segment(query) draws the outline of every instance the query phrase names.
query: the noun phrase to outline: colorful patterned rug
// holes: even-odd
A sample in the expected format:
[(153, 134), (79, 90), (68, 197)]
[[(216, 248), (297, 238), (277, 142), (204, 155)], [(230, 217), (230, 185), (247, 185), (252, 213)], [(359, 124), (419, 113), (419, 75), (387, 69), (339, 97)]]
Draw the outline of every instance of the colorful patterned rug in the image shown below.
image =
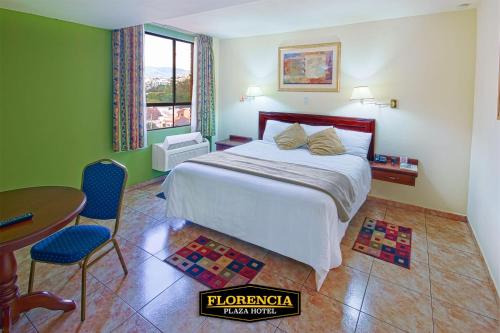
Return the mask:
[(198, 238), (164, 260), (167, 263), (173, 266), (205, 285), (213, 289), (248, 284), (259, 272), (263, 268), (264, 263), (248, 256), (233, 249), (203, 236), (199, 236)]
[(353, 246), (353, 250), (363, 253), (388, 262), (410, 269), (412, 230), (411, 228), (396, 225), (380, 220), (371, 219), (367, 217), (364, 222), (356, 241)]

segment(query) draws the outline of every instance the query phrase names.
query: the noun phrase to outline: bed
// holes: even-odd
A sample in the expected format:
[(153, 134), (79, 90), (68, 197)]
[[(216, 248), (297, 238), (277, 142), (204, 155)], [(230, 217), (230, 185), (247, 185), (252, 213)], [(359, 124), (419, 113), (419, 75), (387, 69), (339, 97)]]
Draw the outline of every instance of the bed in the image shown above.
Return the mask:
[[(336, 207), (328, 195), (320, 191), (307, 187), (211, 166), (192, 163), (182, 163), (171, 171), (162, 185), (166, 198), (167, 216), (182, 218), (259, 246), (309, 265), (313, 268), (316, 274), (316, 285), (319, 290), (330, 269), (337, 267), (342, 263), (340, 243), (349, 224), (340, 221)], [(259, 139), (230, 149), (225, 152), (262, 159), (299, 164), (319, 168), (331, 169), (347, 175), (352, 181), (356, 196), (350, 213), (349, 220), (354, 216), (366, 199), (371, 185), (371, 174), (368, 159), (372, 159), (374, 150), (375, 120), (368, 119), (291, 113), (259, 112)], [(342, 129), (371, 133), (372, 137), (367, 159), (347, 154), (332, 156), (312, 156), (307, 149), (281, 150), (273, 143), (262, 141), (266, 124), (269, 120), (318, 126), (327, 125)]]

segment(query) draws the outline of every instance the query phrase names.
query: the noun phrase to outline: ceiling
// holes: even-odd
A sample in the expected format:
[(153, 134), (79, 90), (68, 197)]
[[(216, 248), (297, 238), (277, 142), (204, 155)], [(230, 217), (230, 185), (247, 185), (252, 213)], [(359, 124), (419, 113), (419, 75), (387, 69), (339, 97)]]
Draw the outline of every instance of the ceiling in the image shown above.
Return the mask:
[(256, 0), (0, 0), (0, 8), (4, 8), (83, 24), (108, 29), (114, 29), (162, 20), (184, 16), (250, 2)]
[(0, 7), (108, 29), (113, 29), (145, 23), (158, 23), (188, 31), (207, 34), (221, 38), (233, 38), (303, 30), (356, 23), (466, 9), (458, 6), (464, 3), (470, 4), (469, 8), (474, 7), (481, 0), (258, 0), (95, 0), (0, 0)]

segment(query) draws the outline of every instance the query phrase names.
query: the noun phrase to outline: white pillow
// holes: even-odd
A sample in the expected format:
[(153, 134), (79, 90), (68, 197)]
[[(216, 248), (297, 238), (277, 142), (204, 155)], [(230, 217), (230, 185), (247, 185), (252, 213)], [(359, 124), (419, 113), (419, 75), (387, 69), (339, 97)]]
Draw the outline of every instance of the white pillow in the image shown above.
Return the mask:
[(333, 128), (333, 126), (318, 126), (314, 125), (300, 124), (304, 129), (308, 137), (316, 133), (329, 128)]
[(371, 141), (372, 135), (371, 133), (361, 132), (357, 131), (353, 131), (335, 128), (337, 134), (346, 150), (346, 154), (356, 155), (366, 159), (369, 149)]
[(272, 120), (268, 120), (266, 123), (265, 129), (264, 131), (262, 140), (268, 142), (275, 143), (274, 138), (274, 137), (282, 132), (290, 126), (294, 124), (293, 123), (283, 122)]

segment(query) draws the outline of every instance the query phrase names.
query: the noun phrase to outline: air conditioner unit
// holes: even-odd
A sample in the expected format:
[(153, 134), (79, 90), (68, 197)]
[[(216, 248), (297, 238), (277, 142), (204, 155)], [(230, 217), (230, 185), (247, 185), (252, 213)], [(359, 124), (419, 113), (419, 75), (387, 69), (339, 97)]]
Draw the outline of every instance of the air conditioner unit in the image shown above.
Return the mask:
[(200, 132), (176, 135), (166, 137), (164, 143), (153, 144), (152, 149), (152, 169), (160, 171), (169, 171), (179, 164), (191, 158), (206, 154), (210, 152), (210, 145), (208, 141), (202, 137)]

